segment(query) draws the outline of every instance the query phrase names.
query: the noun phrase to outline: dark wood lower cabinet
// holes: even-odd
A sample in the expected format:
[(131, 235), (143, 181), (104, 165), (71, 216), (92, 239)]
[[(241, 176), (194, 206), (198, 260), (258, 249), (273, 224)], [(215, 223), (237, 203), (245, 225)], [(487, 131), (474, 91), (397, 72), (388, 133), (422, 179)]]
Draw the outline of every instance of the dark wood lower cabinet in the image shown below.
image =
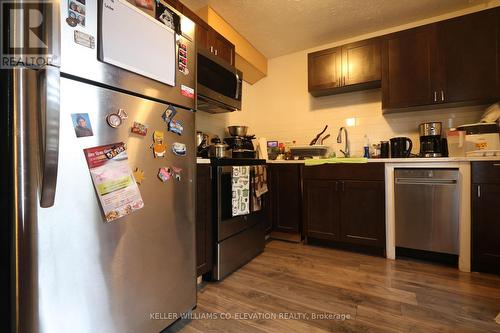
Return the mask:
[(304, 192), (303, 196), (304, 202), (303, 208), (304, 212), (305, 230), (306, 237), (328, 240), (340, 240), (340, 211), (338, 208), (339, 197), (338, 186), (338, 181), (312, 180), (304, 180)]
[(385, 247), (385, 183), (381, 181), (341, 181), (342, 192), (340, 197), (341, 225), (341, 240), (345, 242), (380, 247)]
[(197, 275), (199, 276), (207, 273), (212, 270), (213, 263), (212, 238), (212, 197), (211, 174), (211, 165), (197, 165), (197, 172), (196, 197), (196, 245), (197, 267)]
[(472, 178), (473, 182), (472, 187), (472, 269), (475, 271), (487, 272), (500, 274), (500, 216), (498, 206), (500, 202), (500, 163), (490, 162), (472, 162)]
[(315, 167), (305, 167), (303, 185), (303, 216), (305, 237), (306, 241), (315, 240), (332, 241), (333, 244), (353, 249), (357, 247), (367, 249), (374, 253), (382, 254), (385, 250), (385, 194), (384, 167), (383, 163), (372, 163), (364, 165), (327, 165)]

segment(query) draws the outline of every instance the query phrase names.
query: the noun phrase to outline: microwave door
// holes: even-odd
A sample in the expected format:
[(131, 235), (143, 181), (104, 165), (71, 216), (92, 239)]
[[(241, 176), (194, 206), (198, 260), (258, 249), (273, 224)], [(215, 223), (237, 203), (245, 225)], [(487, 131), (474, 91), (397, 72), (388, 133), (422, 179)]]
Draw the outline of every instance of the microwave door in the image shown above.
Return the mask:
[(235, 68), (225, 63), (221, 60), (215, 57), (204, 50), (198, 50), (198, 61), (197, 65), (198, 71), (198, 108), (202, 110), (210, 112), (225, 111), (229, 110), (232, 111), (241, 109), (241, 95), (242, 73)]

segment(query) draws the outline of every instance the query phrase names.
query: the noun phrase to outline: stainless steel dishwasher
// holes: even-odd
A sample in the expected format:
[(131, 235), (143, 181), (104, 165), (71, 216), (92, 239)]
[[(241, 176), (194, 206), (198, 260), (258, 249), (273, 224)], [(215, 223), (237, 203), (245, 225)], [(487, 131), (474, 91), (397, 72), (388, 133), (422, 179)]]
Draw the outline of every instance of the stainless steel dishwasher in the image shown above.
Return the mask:
[(396, 246), (409, 249), (422, 250), (455, 255), (459, 255), (459, 195), (458, 184), (459, 174), (457, 169), (395, 169), (395, 212)]

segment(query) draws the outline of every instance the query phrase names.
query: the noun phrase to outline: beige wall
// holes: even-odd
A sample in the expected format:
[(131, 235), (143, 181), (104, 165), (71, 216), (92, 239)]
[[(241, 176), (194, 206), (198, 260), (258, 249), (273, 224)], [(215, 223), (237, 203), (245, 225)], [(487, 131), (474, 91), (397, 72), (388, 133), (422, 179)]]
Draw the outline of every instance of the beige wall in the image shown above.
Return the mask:
[(486, 5), (473, 7), (465, 11), (456, 12), (431, 19), (389, 29), (305, 50), (269, 60), (268, 67), (268, 76), (251, 86), (246, 83), (243, 88), (243, 102), (242, 111), (218, 115), (197, 114), (197, 129), (223, 135), (226, 125), (248, 125), (251, 134), (281, 141), (295, 141), (299, 144), (307, 144), (327, 123), (332, 136), (327, 142), (334, 150), (339, 151), (335, 140), (339, 126), (344, 126), (347, 118), (356, 118), (356, 126), (348, 128), (353, 155), (361, 155), (364, 142), (363, 135), (367, 135), (371, 143), (397, 136), (409, 136), (415, 143), (413, 152), (418, 152), (418, 138), (417, 127), (419, 123), (427, 121), (442, 121), (446, 128), (477, 121), (485, 107), (481, 106), (409, 112), (383, 116), (381, 109), (381, 94), (380, 89), (349, 93), (316, 98), (307, 93), (307, 53), (318, 50), (396, 31), (440, 20), (499, 5), (499, 1), (494, 0)]

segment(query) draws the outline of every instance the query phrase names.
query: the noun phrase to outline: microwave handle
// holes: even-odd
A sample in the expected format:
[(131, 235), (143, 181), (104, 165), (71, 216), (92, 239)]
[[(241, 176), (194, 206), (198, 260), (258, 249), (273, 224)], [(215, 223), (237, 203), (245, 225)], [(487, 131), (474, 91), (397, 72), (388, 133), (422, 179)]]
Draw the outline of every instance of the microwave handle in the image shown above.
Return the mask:
[(240, 78), (238, 74), (239, 73), (235, 73), (236, 79), (236, 91), (235, 98), (238, 99), (240, 92)]

